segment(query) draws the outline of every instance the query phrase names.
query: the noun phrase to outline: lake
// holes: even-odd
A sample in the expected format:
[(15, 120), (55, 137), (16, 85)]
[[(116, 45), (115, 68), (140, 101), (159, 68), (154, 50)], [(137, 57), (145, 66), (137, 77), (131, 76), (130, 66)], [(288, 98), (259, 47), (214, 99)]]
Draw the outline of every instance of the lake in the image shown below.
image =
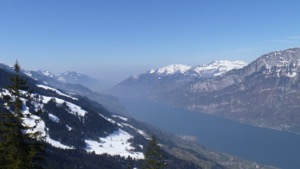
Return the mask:
[(238, 123), (236, 122), (202, 113), (194, 112), (176, 108), (169, 107), (169, 106), (152, 102), (148, 102), (140, 100), (126, 99), (120, 99), (125, 106), (129, 114), (138, 120), (146, 122), (159, 128), (177, 135), (188, 135), (198, 137), (199, 143), (213, 150), (226, 153), (263, 164), (270, 165), (285, 169), (300, 169), (300, 135), (268, 129), (255, 127)]

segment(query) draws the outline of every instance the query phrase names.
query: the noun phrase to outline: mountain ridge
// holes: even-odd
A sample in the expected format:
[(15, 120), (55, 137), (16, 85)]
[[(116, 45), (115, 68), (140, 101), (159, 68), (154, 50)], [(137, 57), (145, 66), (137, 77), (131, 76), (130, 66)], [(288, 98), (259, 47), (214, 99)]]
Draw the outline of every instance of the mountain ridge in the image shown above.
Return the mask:
[[(137, 76), (132, 76), (126, 79), (108, 90), (108, 93), (121, 97), (125, 96), (128, 97), (148, 97), (148, 93), (154, 93), (158, 94), (161, 92), (166, 93), (177, 88), (184, 86), (200, 78), (208, 78), (212, 77), (219, 76), (233, 69), (241, 68), (247, 64), (241, 61), (224, 61), (217, 61), (202, 65), (198, 66), (189, 66), (178, 64), (165, 66), (165, 67), (150, 70)], [(125, 90), (123, 90), (124, 85), (129, 87)], [(163, 88), (163, 90), (160, 89)]]

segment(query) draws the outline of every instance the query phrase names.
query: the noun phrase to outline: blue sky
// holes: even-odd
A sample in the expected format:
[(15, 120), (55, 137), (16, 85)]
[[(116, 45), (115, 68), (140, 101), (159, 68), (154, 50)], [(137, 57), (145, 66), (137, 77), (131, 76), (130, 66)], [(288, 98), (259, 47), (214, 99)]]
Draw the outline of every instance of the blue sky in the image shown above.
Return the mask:
[(171, 64), (180, 63), (190, 65), (198, 65), (221, 59), (234, 60), (240, 60), (251, 62), (261, 55), (271, 51), (300, 46), (300, 15), (299, 11), (300, 1), (294, 0), (171, 0), (53, 0), (49, 1), (33, 0), (1, 0), (0, 5), (0, 62), (11, 64), (17, 59), (25, 69), (35, 70), (39, 69), (51, 71), (55, 73), (71, 70), (89, 74), (110, 84), (116, 83), (133, 74), (138, 74), (149, 69)]

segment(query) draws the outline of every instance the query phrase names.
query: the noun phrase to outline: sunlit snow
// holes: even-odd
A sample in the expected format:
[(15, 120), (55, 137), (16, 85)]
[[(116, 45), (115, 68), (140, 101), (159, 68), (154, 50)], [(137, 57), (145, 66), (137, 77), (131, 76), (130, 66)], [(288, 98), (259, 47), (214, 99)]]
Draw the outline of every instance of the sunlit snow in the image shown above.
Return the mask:
[[(73, 147), (67, 146), (63, 144), (58, 141), (56, 141), (50, 138), (49, 134), (45, 131), (47, 130), (44, 122), (41, 118), (29, 112), (29, 108), (27, 106), (23, 105), (23, 109), (22, 113), (24, 116), (24, 118), (22, 118), (23, 122), (23, 125), (27, 127), (34, 127), (34, 129), (32, 130), (26, 130), (23, 132), (28, 133), (41, 132), (41, 137), (45, 137), (45, 141), (50, 144), (54, 147), (65, 149), (74, 149)], [(27, 115), (30, 115), (30, 117), (27, 117)]]
[(58, 123), (60, 120), (58, 117), (50, 113), (49, 112), (48, 116), (51, 121)]
[(129, 119), (121, 116), (116, 115), (112, 115), (112, 117), (118, 118), (124, 121), (127, 121)]
[(42, 85), (38, 84), (40, 85), (36, 85), (37, 87), (42, 88), (47, 90), (51, 90), (55, 92), (59, 95), (64, 96), (70, 98), (74, 100), (78, 100), (78, 99), (63, 93), (60, 91), (54, 88), (48, 86)]
[(136, 152), (134, 151), (134, 147), (132, 147), (130, 142), (127, 142), (132, 138), (134, 137), (125, 131), (121, 129), (120, 129), (104, 138), (100, 138), (99, 137), (100, 141), (89, 140), (85, 140), (87, 146), (86, 149), (89, 152), (95, 152), (95, 154), (106, 154), (104, 153), (111, 155), (119, 155), (123, 157), (127, 158), (128, 156), (135, 159), (144, 159), (144, 156), (142, 152)]
[(66, 104), (69, 108), (69, 113), (71, 113), (71, 114), (80, 116), (84, 117), (87, 112), (87, 111), (84, 110), (80, 107), (74, 104), (58, 98), (45, 96), (42, 96), (43, 100), (42, 100), (44, 104), (48, 103), (51, 99), (55, 99), (55, 101), (59, 104), (63, 104), (65, 102)]

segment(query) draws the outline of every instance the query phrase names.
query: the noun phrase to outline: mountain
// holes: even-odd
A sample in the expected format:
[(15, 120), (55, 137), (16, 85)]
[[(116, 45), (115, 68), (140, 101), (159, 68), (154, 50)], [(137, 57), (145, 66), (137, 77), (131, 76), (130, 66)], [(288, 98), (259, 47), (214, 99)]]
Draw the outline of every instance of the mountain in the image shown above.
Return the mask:
[(288, 131), (300, 133), (300, 114), (299, 110), (300, 96), (300, 80), (299, 76), (300, 68), (300, 48), (291, 48), (286, 50), (271, 52), (260, 57), (246, 66), (242, 62), (235, 67), (229, 66), (233, 69), (228, 69), (217, 66), (207, 66), (210, 65), (218, 65), (217, 62), (206, 65), (197, 69), (199, 73), (190, 73), (192, 69), (188, 70), (174, 78), (170, 76), (164, 77), (163, 80), (156, 80), (153, 76), (149, 76), (149, 72), (141, 75), (134, 79), (132, 77), (122, 82), (115, 87), (120, 91), (116, 95), (126, 96), (122, 92), (145, 84), (149, 85), (146, 91), (138, 92), (143, 94), (148, 98), (170, 104), (177, 107), (182, 107), (194, 111), (203, 112), (248, 124), (256, 126)]
[(238, 69), (244, 67), (247, 63), (240, 61), (230, 61), (223, 60), (219, 61), (212, 62), (208, 64), (196, 66), (193, 67), (179, 64), (171, 65), (164, 67), (156, 69), (150, 70), (148, 72), (141, 74), (137, 76), (132, 76), (118, 84), (112, 88), (108, 92), (111, 94), (121, 97), (160, 97), (160, 95), (163, 95), (188, 85), (192, 83), (198, 79), (205, 79), (210, 78), (221, 75), (233, 69)]
[[(84, 97), (88, 97), (90, 99), (99, 103), (107, 109), (112, 112), (117, 112), (122, 114), (126, 113), (126, 111), (117, 98), (110, 95), (93, 91), (86, 87), (81, 84), (77, 84), (67, 83), (70, 82), (64, 79), (63, 81), (63, 76), (59, 75), (56, 75), (48, 71), (28, 71), (24, 70), (24, 73), (28, 76), (43, 83), (54, 87), (65, 91), (69, 93), (76, 94)], [(4, 65), (2, 65), (2, 67), (6, 67), (7, 70), (9, 68), (8, 67)], [(79, 73), (74, 73), (80, 75)], [(81, 75), (84, 77), (86, 75)]]
[(75, 84), (79, 84), (88, 87), (88, 88), (98, 92), (102, 89), (104, 88), (103, 84), (98, 80), (88, 75), (80, 73), (73, 71), (67, 71), (63, 73), (55, 74), (52, 73), (46, 70), (47, 71), (38, 70), (40, 71), (36, 71), (40, 74), (54, 79), (63, 83)]
[[(144, 158), (143, 151), (146, 146), (151, 133), (147, 133), (140, 129), (134, 124), (134, 120), (117, 114), (113, 114), (104, 108), (99, 104), (79, 95), (70, 94), (33, 79), (27, 76), (27, 82), (31, 92), (22, 91), (22, 96), (23, 106), (22, 113), (24, 114), (23, 125), (30, 126), (38, 126), (35, 130), (40, 131), (49, 145), (46, 150), (47, 154), (47, 168), (128, 168), (128, 166), (136, 167), (140, 167)], [(0, 93), (1, 111), (7, 111), (4, 102), (3, 97), (9, 94), (7, 87), (10, 83), (9, 77), (13, 76), (12, 72), (0, 68)], [(171, 168), (201, 168), (203, 167), (177, 158), (165, 152), (164, 152), (169, 164)], [(43, 113), (40, 115), (33, 114), (41, 109)], [(208, 161), (211, 166), (218, 165)], [(79, 163), (81, 158), (85, 163)], [(27, 95), (31, 95), (29, 100)]]
[[(106, 168), (140, 168), (144, 158), (143, 152), (148, 142), (149, 137), (153, 134), (157, 135), (158, 139), (163, 151), (168, 166), (165, 168), (212, 168), (216, 169), (227, 168), (274, 168), (265, 166), (256, 163), (238, 159), (229, 155), (211, 151), (195, 143), (187, 141), (176, 136), (166, 133), (137, 121), (129, 117), (108, 111), (100, 104), (85, 97), (58, 89), (37, 79), (32, 78), (34, 75), (24, 70), (24, 74), (31, 92), (22, 91), (23, 110), (22, 114), (32, 114), (31, 116), (24, 116), (24, 123), (27, 125), (36, 125), (38, 130), (45, 136), (45, 140), (48, 144), (46, 150), (47, 156), (46, 160), (47, 164), (46, 168), (52, 169), (65, 168), (87, 168), (91, 169)], [(4, 95), (8, 95), (7, 87), (10, 83), (9, 77), (13, 76), (13, 71), (7, 67), (4, 69), (0, 68), (0, 106), (1, 112), (7, 111), (3, 99)], [(37, 115), (32, 113), (42, 109), (43, 114)], [(29, 99), (25, 95), (31, 95)]]
[(300, 133), (300, 127), (299, 99), (300, 91), (299, 85), (300, 59), (300, 48), (291, 48), (286, 50), (271, 52), (260, 57), (242, 69), (230, 71), (224, 75), (206, 80), (199, 80), (191, 84), (185, 89), (175, 92), (169, 93), (175, 98), (181, 96), (186, 102), (182, 104), (176, 99), (172, 101), (172, 104), (182, 106), (191, 110), (205, 112), (257, 126), (290, 131)]

